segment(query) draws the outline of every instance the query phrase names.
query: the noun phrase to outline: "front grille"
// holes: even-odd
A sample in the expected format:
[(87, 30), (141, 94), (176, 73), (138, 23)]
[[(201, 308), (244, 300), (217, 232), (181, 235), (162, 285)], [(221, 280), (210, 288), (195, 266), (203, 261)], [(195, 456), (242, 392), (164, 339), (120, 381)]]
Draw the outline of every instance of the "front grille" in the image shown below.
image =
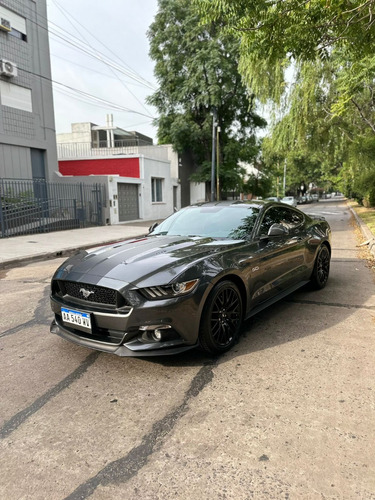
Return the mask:
[[(78, 299), (92, 303), (97, 303), (115, 306), (120, 305), (119, 295), (117, 291), (112, 289), (90, 284), (79, 283), (77, 282), (64, 281), (59, 283), (62, 293)], [(124, 302), (123, 297), (121, 302)]]

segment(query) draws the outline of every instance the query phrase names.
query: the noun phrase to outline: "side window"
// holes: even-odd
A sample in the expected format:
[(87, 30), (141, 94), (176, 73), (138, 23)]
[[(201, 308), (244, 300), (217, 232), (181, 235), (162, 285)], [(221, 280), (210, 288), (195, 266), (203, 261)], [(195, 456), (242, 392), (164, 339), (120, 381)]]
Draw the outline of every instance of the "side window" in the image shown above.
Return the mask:
[(303, 215), (291, 209), (283, 208), (284, 214), (284, 218), (282, 223), (289, 229), (295, 228), (304, 222), (304, 218)]
[(259, 235), (267, 235), (270, 228), (273, 224), (277, 223), (283, 225), (289, 230), (303, 223), (304, 217), (297, 212), (291, 209), (283, 207), (273, 207), (268, 210), (265, 214), (262, 221), (260, 228)]
[(265, 214), (261, 223), (259, 233), (261, 235), (267, 235), (270, 228), (274, 223), (281, 223), (281, 222), (283, 218), (283, 208), (275, 207), (273, 207), (268, 210)]

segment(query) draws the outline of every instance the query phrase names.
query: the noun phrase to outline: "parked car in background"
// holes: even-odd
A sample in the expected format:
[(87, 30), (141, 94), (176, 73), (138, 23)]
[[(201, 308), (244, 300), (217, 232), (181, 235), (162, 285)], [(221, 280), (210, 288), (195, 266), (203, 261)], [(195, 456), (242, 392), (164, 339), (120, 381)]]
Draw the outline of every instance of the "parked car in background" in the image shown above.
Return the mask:
[(282, 198), (281, 202), (292, 206), (295, 207), (297, 206), (297, 201), (295, 197), (293, 196), (287, 196), (283, 198)]
[(121, 356), (153, 356), (179, 353), (198, 346), (211, 355), (223, 353), (236, 344), (242, 322), (308, 282), (318, 289), (325, 287), (329, 275), (331, 252), (331, 230), (324, 217), (314, 217), (281, 203), (258, 201), (245, 202), (237, 201), (204, 203), (185, 208), (175, 213), (158, 225), (153, 225), (147, 236), (80, 252), (63, 263), (56, 271), (51, 282), (51, 305), (54, 315), (51, 332), (77, 344)]
[(271, 196), (273, 197), (269, 197), (264, 200), (269, 201), (273, 201), (278, 202), (282, 199), (279, 197), (275, 197)]
[(315, 193), (311, 195), (313, 203), (314, 202), (319, 202), (319, 195)]

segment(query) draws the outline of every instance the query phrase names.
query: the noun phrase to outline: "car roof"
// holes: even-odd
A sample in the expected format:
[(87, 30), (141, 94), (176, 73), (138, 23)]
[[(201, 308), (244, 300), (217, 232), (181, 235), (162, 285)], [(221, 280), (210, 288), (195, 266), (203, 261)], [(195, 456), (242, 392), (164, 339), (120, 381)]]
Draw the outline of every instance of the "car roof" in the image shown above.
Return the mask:
[[(287, 207), (294, 210), (301, 211), (297, 208), (283, 202), (282, 200), (279, 202), (271, 200), (233, 200), (235, 201), (227, 200), (224, 201), (204, 202), (200, 202), (183, 208), (180, 210), (190, 209), (188, 208), (209, 207), (225, 206), (234, 207), (251, 207), (256, 208), (260, 210), (270, 206), (283, 207)], [(283, 199), (290, 198), (295, 198), (292, 196), (290, 197), (286, 197)]]
[(207, 207), (224, 206), (251, 206), (259, 208), (270, 203), (265, 200), (229, 200), (222, 200), (224, 201), (201, 202), (190, 205), (190, 207), (199, 207), (203, 206)]

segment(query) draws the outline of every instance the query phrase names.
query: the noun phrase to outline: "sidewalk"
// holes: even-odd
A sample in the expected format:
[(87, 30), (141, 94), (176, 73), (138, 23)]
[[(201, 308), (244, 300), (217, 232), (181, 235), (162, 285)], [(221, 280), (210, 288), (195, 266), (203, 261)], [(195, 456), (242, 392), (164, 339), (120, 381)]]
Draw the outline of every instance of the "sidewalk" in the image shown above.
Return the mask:
[(148, 233), (148, 228), (152, 225), (153, 221), (135, 221), (137, 222), (118, 225), (93, 227), (46, 233), (39, 233), (8, 238), (0, 238), (0, 270), (18, 266), (28, 262), (44, 260), (72, 255), (80, 249), (101, 246), (101, 245), (132, 238), (144, 235)]

